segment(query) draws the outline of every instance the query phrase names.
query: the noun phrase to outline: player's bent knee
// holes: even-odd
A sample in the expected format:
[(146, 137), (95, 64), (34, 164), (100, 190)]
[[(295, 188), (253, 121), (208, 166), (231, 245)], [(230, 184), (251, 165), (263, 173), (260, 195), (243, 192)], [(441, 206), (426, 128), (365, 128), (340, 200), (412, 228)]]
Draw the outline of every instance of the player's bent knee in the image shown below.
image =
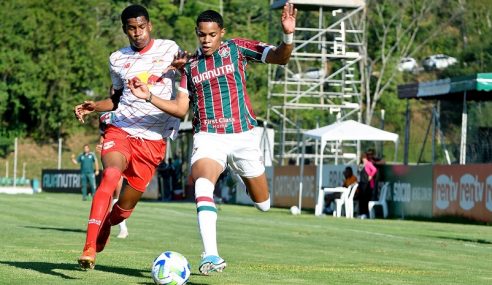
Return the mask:
[(270, 199), (269, 197), (266, 201), (257, 203), (255, 201), (255, 207), (259, 210), (265, 212), (269, 210), (270, 208)]

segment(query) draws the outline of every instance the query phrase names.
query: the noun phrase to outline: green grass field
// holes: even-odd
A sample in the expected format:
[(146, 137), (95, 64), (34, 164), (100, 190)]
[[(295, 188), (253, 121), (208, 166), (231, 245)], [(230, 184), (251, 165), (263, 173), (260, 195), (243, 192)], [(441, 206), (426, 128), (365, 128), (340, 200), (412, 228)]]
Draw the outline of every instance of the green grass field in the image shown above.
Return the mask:
[(491, 226), (436, 223), (395, 220), (363, 220), (327, 217), (317, 217), (306, 213), (300, 216), (292, 216), (288, 209), (273, 209), (267, 213), (262, 213), (249, 206), (221, 205), (218, 222), (219, 249), (222, 257), (229, 263), (224, 273), (207, 276), (200, 276), (197, 269), (202, 248), (196, 221), (195, 206), (191, 203), (162, 203), (141, 201), (128, 221), (130, 236), (124, 240), (115, 239), (118, 229), (114, 228), (111, 241), (105, 251), (98, 255), (95, 270), (85, 271), (78, 268), (76, 260), (81, 252), (85, 238), (85, 229), (90, 206), (90, 202), (82, 202), (80, 195), (43, 193), (34, 195), (12, 195), (0, 194), (0, 215), (1, 219), (0, 242), (0, 284), (153, 284), (150, 274), (152, 260), (164, 250), (178, 251), (187, 257), (192, 267), (192, 274), (188, 284), (431, 284), (492, 284), (492, 230)]

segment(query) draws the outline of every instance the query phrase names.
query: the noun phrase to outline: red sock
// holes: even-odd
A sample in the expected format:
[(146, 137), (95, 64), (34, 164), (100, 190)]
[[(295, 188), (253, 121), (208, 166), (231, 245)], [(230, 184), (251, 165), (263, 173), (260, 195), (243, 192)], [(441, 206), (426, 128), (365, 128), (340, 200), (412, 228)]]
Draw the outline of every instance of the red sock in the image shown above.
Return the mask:
[(134, 209), (128, 209), (130, 210), (123, 209), (116, 203), (113, 207), (109, 217), (109, 221), (111, 225), (116, 225), (120, 223), (124, 220), (128, 218), (131, 214), (133, 210)]
[(104, 170), (102, 179), (100, 184), (92, 201), (92, 205), (87, 228), (86, 241), (85, 245), (84, 250), (90, 247), (95, 248), (96, 240), (100, 227), (106, 216), (108, 214), (109, 208), (111, 204), (113, 193), (115, 190), (121, 176), (121, 171), (117, 168), (111, 167)]

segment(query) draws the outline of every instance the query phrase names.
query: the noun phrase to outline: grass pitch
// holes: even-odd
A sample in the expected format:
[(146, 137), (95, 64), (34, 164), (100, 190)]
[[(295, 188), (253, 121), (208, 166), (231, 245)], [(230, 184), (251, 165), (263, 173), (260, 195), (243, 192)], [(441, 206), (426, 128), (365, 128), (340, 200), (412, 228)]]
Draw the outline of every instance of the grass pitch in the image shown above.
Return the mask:
[(202, 277), (197, 271), (202, 247), (196, 220), (195, 204), (189, 203), (162, 203), (141, 201), (128, 222), (130, 236), (124, 240), (115, 238), (119, 228), (114, 227), (110, 243), (97, 258), (95, 270), (85, 271), (79, 269), (76, 261), (81, 252), (85, 238), (86, 224), (91, 202), (83, 202), (80, 195), (43, 193), (34, 195), (12, 195), (0, 194), (0, 218), (1, 222), (0, 239), (0, 284), (153, 284), (150, 274), (152, 260), (165, 250), (177, 251), (186, 256), (193, 269), (189, 285), (216, 284), (492, 284), (492, 230), (491, 226), (437, 223), (394, 220), (363, 220), (327, 217), (318, 217), (305, 213), (300, 216), (292, 216), (288, 209), (273, 209), (267, 213), (262, 213), (249, 206), (220, 205), (218, 224), (219, 252), (229, 265), (223, 273)]

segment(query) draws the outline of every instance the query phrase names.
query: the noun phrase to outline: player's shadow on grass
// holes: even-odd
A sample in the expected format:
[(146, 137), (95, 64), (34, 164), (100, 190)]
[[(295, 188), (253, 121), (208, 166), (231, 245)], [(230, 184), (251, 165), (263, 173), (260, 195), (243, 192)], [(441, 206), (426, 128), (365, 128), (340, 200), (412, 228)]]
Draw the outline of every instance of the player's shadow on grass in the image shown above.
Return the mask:
[(38, 229), (45, 230), (49, 230), (67, 232), (84, 233), (87, 231), (81, 229), (67, 228), (49, 227), (31, 226), (23, 226), (26, 228)]
[(59, 272), (53, 270), (80, 270), (76, 264), (64, 263), (58, 263), (38, 262), (28, 261), (30, 262), (12, 261), (0, 261), (0, 264), (8, 265), (19, 268), (38, 271), (38, 272), (46, 274), (51, 275), (57, 276), (64, 279), (78, 279)]
[[(213, 282), (209, 283), (197, 283), (190, 281), (189, 281), (185, 284), (188, 285), (209, 285), (214, 284)], [(141, 282), (136, 284), (147, 285), (153, 285), (156, 283), (152, 282)], [(149, 278), (152, 280), (152, 279), (150, 276)], [(195, 274), (198, 275), (200, 274)]]
[(464, 242), (477, 243), (481, 244), (485, 244), (489, 245), (492, 244), (492, 241), (490, 241), (483, 239), (472, 239), (462, 238), (452, 237), (440, 236), (436, 238), (445, 239), (454, 240)]
[[(64, 279), (78, 279), (71, 276), (68, 276), (54, 270), (85, 271), (75, 263), (60, 263), (38, 262), (31, 261), (27, 262), (15, 261), (0, 261), (0, 264), (4, 264), (12, 266), (19, 268), (38, 271), (39, 272), (45, 274), (57, 276)], [(147, 277), (148, 275), (147, 270), (141, 270), (129, 268), (115, 267), (111, 266), (97, 265), (95, 270), (109, 272), (124, 275), (136, 277)]]
[[(77, 279), (77, 278), (63, 274), (64, 273), (57, 272), (58, 270), (79, 271), (84, 271), (75, 263), (59, 263), (39, 262), (31, 261), (27, 262), (15, 261), (0, 261), (0, 264), (4, 264), (24, 269), (33, 270), (37, 271), (41, 273), (50, 275), (57, 276), (64, 279)], [(110, 266), (101, 265), (97, 265), (95, 270), (109, 272), (124, 275), (136, 277), (148, 277), (149, 274), (147, 270), (143, 270)]]
[[(193, 282), (189, 280), (186, 284), (187, 285), (207, 285), (214, 284), (212, 280), (211, 283), (199, 283)], [(137, 284), (146, 285), (152, 285), (156, 283), (152, 282), (141, 282)], [(203, 278), (203, 275), (196, 273), (191, 273), (190, 275), (190, 279), (194, 276), (202, 276)]]
[[(27, 262), (17, 261), (0, 261), (0, 264), (3, 264), (23, 269), (32, 270), (38, 271), (38, 272), (59, 277), (63, 279), (79, 279), (56, 271), (62, 270), (73, 271), (84, 271), (75, 263), (59, 263), (39, 262), (31, 261)], [(107, 272), (136, 277), (141, 277), (150, 278), (149, 274), (149, 270), (142, 270), (130, 268), (115, 267), (113, 266), (97, 265), (95, 270), (99, 271), (103, 271)], [(208, 285), (205, 283), (198, 283), (188, 282), (187, 285)], [(155, 284), (152, 282), (138, 283), (141, 284)], [(197, 274), (191, 274), (194, 275), (199, 275)]]

